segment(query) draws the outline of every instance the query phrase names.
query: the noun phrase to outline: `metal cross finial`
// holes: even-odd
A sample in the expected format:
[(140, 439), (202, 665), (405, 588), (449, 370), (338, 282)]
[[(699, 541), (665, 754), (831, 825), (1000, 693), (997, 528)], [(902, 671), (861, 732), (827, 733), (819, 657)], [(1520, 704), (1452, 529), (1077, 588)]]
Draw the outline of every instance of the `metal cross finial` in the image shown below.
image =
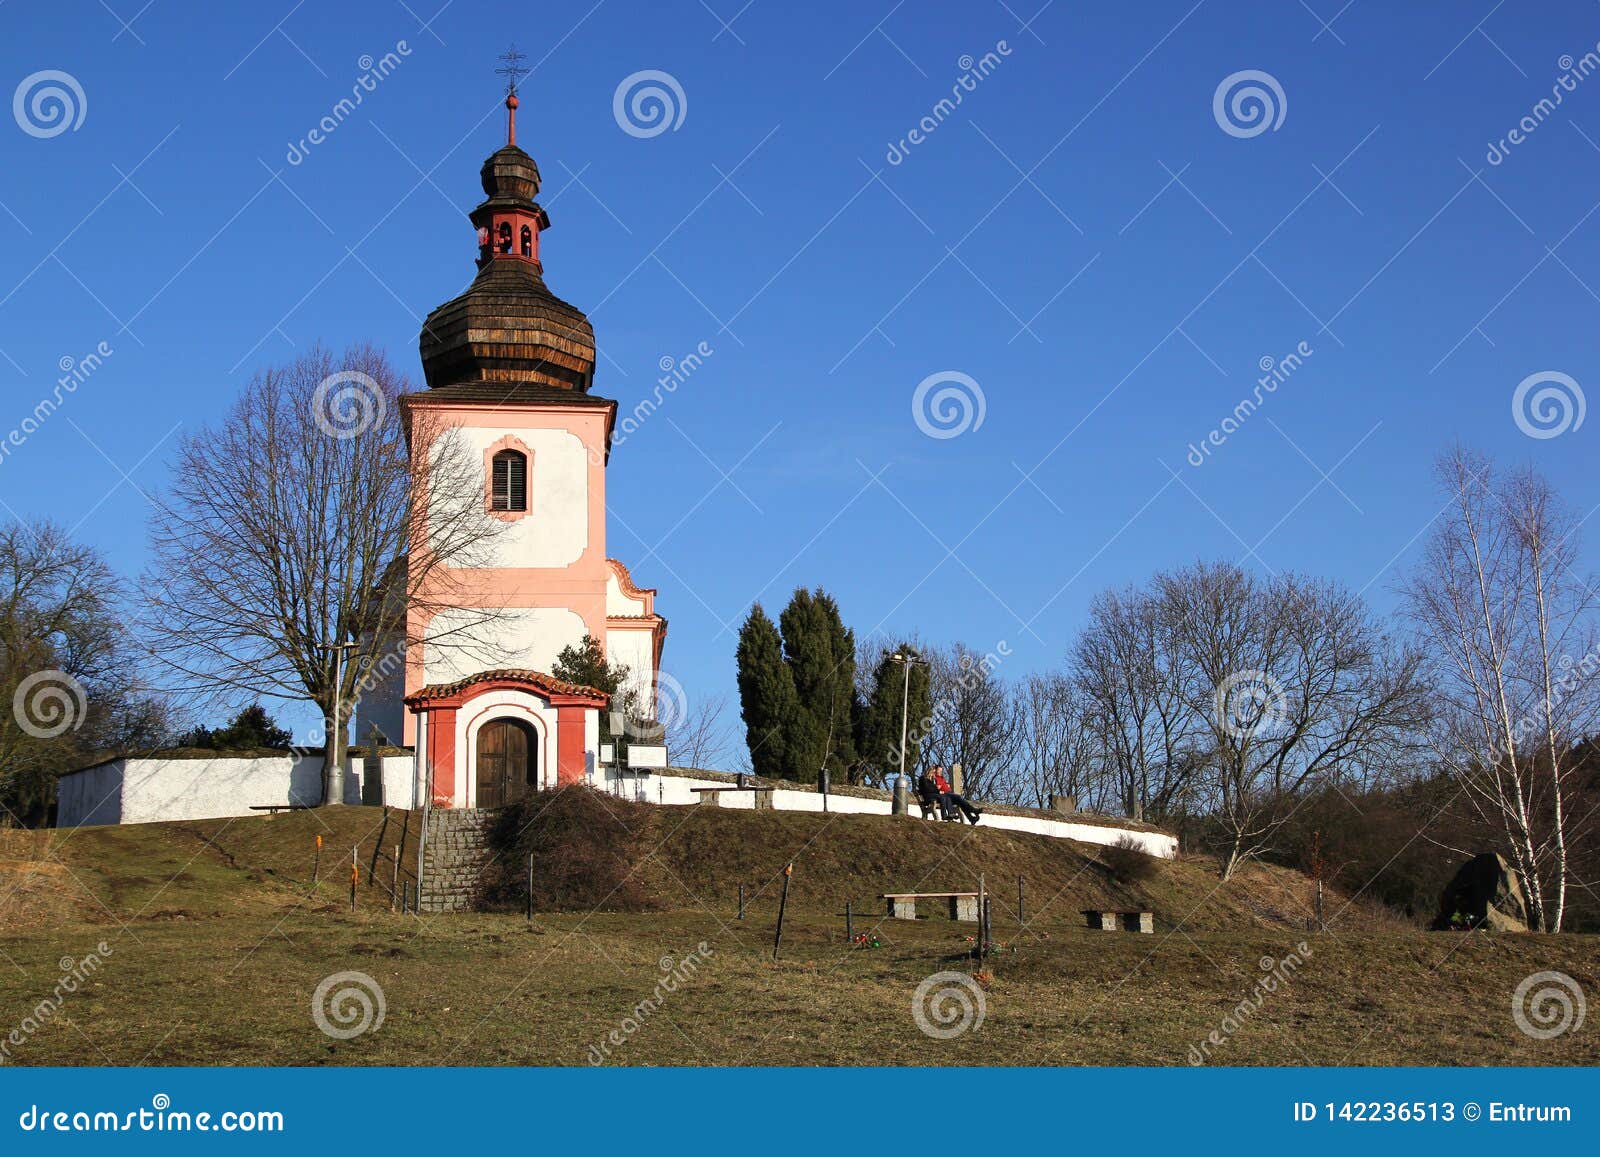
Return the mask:
[(526, 54), (518, 52), (513, 42), (509, 50), (499, 57), (506, 63), (495, 70), (497, 74), (507, 77), (507, 89), (508, 95), (515, 95), (519, 77), (528, 74), (530, 70), (521, 66), (521, 62), (526, 59)]

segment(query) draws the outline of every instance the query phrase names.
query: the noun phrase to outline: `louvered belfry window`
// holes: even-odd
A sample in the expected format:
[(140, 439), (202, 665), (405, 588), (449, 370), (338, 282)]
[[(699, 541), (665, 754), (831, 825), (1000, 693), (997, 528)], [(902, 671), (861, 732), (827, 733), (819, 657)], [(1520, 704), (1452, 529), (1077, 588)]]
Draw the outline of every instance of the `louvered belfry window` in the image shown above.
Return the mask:
[(491, 506), (494, 511), (527, 511), (527, 459), (522, 453), (512, 450), (505, 450), (495, 454), (492, 459)]

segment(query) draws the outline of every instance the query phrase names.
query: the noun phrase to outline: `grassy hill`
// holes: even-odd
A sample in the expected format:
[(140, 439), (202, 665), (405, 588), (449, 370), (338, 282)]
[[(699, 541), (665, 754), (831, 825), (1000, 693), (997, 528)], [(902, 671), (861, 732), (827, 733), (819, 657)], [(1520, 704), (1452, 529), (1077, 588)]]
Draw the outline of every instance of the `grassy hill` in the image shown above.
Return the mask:
[[(1129, 862), (1097, 847), (1007, 832), (875, 817), (651, 807), (610, 800), (594, 846), (636, 885), (646, 911), (595, 910), (418, 917), (389, 914), (394, 849), (414, 862), (417, 817), (356, 807), (243, 819), (0, 835), (0, 1018), (18, 1024), (54, 989), (64, 963), (107, 945), (100, 972), (12, 1052), (13, 1063), (310, 1064), (535, 1063), (758, 1064), (1185, 1064), (1215, 1031), (1210, 1064), (1600, 1064), (1600, 1032), (1593, 1021), (1548, 1042), (1520, 1032), (1511, 1014), (1511, 992), (1530, 973), (1559, 969), (1596, 994), (1595, 938), (1426, 934), (1362, 904), (1332, 899), (1330, 932), (1311, 934), (1309, 882), (1286, 870), (1256, 866), (1224, 885), (1209, 860)], [(997, 953), (981, 970), (983, 1023), (949, 1041), (921, 1032), (912, 1005), (919, 984), (940, 971), (970, 972), (971, 926), (935, 917), (911, 922), (882, 919), (880, 892), (972, 888), (980, 872), (994, 895)], [(385, 994), (384, 1025), (347, 1042), (327, 1037), (312, 1020), (311, 996), (324, 977), (356, 970)], [(1080, 907), (1148, 907), (1157, 914), (1154, 937), (1086, 930)], [(795, 863), (781, 958), (771, 959), (783, 868)], [(695, 951), (699, 970), (653, 1007), (658, 981)], [(880, 947), (855, 949), (844, 941), (844, 900)], [(348, 910), (350, 847), (362, 865), (356, 912)], [(1016, 920), (1016, 877), (1026, 880), (1028, 922)], [(1302, 962), (1288, 973), (1277, 966), (1304, 943)], [(317, 834), (325, 837), (316, 885), (311, 884)], [(749, 895), (746, 920), (736, 919), (739, 884)]]

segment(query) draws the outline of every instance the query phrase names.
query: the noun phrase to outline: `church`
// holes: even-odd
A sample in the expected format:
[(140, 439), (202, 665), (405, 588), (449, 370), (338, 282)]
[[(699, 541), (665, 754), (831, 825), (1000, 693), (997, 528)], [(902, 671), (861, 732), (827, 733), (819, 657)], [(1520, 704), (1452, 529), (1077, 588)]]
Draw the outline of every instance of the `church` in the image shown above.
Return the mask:
[[(413, 463), (425, 462), (447, 435), (475, 467), (465, 477), (481, 489), (482, 518), (502, 523), (469, 568), (447, 562), (424, 581), (441, 589), (416, 591), (407, 612), (405, 676), (366, 694), (357, 708), (357, 736), (376, 730), (424, 754), (432, 806), (464, 808), (501, 806), (535, 789), (592, 778), (601, 759), (599, 713), (609, 707), (605, 694), (561, 682), (549, 674), (560, 652), (589, 636), (601, 643), (610, 662), (627, 666), (633, 701), (653, 706), (667, 623), (655, 609), (655, 590), (637, 587), (625, 565), (606, 551), (606, 472), (618, 403), (594, 393), (595, 336), (587, 316), (547, 288), (540, 252), (551, 219), (537, 201), (541, 178), (534, 159), (516, 144), (517, 94), (507, 94), (507, 143), (484, 161), (480, 175), (485, 198), (468, 216), (476, 231), (478, 274), (464, 292), (431, 311), (418, 339), (427, 388), (402, 397)], [(492, 616), (492, 652), (428, 641), (460, 638), (486, 615)], [(420, 535), (425, 539), (439, 504), (460, 496), (427, 494)]]
[[(517, 146), (515, 85), (507, 95), (507, 140), (480, 168), (484, 199), (467, 215), (476, 232), (476, 275), (464, 291), (426, 316), (419, 341), (425, 386), (400, 398), (420, 511), (413, 537), (405, 632), (382, 649), (391, 658), (364, 680), (354, 716), (358, 747), (325, 783), (320, 748), (275, 754), (178, 750), (119, 755), (66, 774), (59, 780), (57, 822), (62, 827), (239, 816), (321, 804), (326, 786), (345, 803), (422, 809), (436, 832), (482, 823), (482, 810), (512, 804), (533, 791), (580, 783), (643, 803), (886, 815), (905, 813), (888, 791), (746, 781), (743, 775), (670, 765), (667, 748), (650, 735), (627, 743), (625, 755), (601, 741), (601, 713), (619, 709), (602, 690), (563, 682), (552, 673), (560, 653), (589, 637), (600, 643), (609, 662), (629, 670), (621, 698), (648, 712), (655, 706), (668, 623), (656, 609), (656, 590), (641, 587), (606, 547), (607, 471), (619, 404), (594, 392), (596, 338), (587, 316), (548, 289), (540, 254), (550, 217), (537, 201), (541, 178), (534, 159)], [(1154, 856), (1174, 856), (1176, 838), (1134, 822), (1082, 815), (1070, 799), (1052, 812), (993, 804), (984, 811), (988, 826), (1100, 844), (1131, 840)], [(482, 548), (422, 572), (415, 556), (461, 518), (486, 530)], [(461, 467), (439, 476), (430, 469), (445, 452)], [(464, 894), (432, 898), (446, 907), (465, 902)]]

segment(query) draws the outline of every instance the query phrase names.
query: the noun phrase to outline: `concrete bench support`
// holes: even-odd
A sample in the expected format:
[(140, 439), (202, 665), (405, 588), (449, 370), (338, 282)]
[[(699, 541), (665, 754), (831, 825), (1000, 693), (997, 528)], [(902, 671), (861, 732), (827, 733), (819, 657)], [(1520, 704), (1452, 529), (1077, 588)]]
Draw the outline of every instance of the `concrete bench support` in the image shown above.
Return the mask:
[(887, 894), (883, 897), (888, 903), (888, 914), (894, 918), (912, 920), (917, 919), (916, 904), (919, 899), (947, 901), (950, 919), (965, 922), (978, 922), (978, 893), (920, 893), (915, 894)]
[(1110, 932), (1124, 931), (1139, 933), (1153, 934), (1153, 912), (1138, 910), (1082, 910), (1089, 928)]

